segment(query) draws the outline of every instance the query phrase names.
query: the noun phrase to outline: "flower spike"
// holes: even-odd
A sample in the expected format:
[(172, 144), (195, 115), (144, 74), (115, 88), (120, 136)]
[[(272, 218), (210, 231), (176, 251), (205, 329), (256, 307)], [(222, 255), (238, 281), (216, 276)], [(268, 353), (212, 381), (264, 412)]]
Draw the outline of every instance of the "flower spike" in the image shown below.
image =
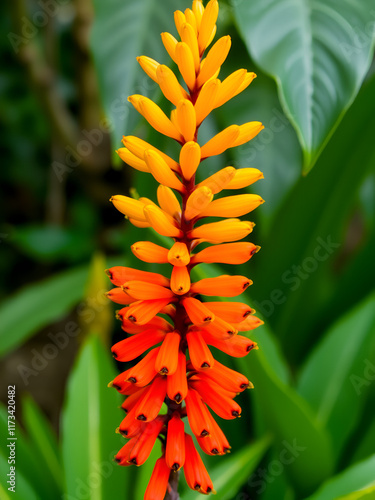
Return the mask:
[[(191, 7), (173, 14), (178, 38), (166, 32), (161, 34), (163, 46), (177, 66), (179, 74), (145, 55), (136, 58), (142, 69), (159, 87), (173, 109), (168, 115), (148, 97), (137, 94), (128, 97), (134, 107), (156, 131), (177, 142), (177, 155), (173, 158), (146, 141), (134, 136), (123, 136), (123, 146), (116, 152), (125, 163), (145, 175), (149, 174), (159, 183), (156, 196), (135, 198), (121, 194), (112, 196), (111, 203), (139, 230), (149, 228), (170, 241), (162, 244), (142, 240), (132, 244), (131, 251), (142, 262), (169, 266), (168, 275), (119, 266), (108, 269), (107, 273), (114, 287), (105, 296), (120, 306), (117, 316), (126, 335), (111, 348), (117, 362), (131, 363), (109, 384), (125, 397), (122, 407), (126, 414), (117, 431), (128, 440), (114, 458), (122, 466), (141, 465), (147, 460), (154, 445), (160, 441), (160, 452), (144, 495), (144, 500), (164, 500), (166, 494), (177, 498), (178, 471), (183, 469), (188, 487), (205, 495), (216, 492), (190, 432), (194, 435), (203, 453), (210, 455), (224, 455), (230, 451), (230, 445), (215, 417), (233, 420), (241, 416), (242, 410), (235, 399), (238, 394), (254, 386), (245, 376), (215, 359), (217, 349), (232, 357), (243, 357), (258, 348), (257, 344), (241, 333), (255, 329), (263, 323), (245, 301), (222, 302), (222, 297), (238, 297), (253, 283), (250, 278), (234, 274), (192, 280), (191, 271), (196, 265), (213, 263), (237, 265), (247, 263), (260, 249), (259, 245), (243, 240), (253, 231), (254, 222), (238, 219), (256, 209), (264, 200), (256, 194), (227, 192), (246, 188), (263, 178), (263, 174), (251, 165), (244, 168), (225, 167), (218, 171), (205, 173), (203, 161), (249, 141), (262, 131), (263, 125), (257, 121), (230, 125), (205, 143), (198, 142), (198, 130), (210, 113), (246, 89), (257, 75), (241, 68), (223, 79), (218, 75), (230, 51), (231, 39), (226, 35), (214, 41), (219, 10), (218, 0), (209, 0), (204, 8), (202, 0), (193, 0)], [(199, 168), (204, 174), (197, 184), (196, 173)]]

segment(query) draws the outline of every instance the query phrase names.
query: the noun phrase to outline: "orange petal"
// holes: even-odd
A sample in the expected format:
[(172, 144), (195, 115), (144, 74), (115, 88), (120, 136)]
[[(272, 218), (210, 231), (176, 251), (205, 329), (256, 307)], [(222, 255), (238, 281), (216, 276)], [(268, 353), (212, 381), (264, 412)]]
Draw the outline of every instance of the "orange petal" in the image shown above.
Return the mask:
[(153, 80), (157, 83), (157, 74), (156, 76), (157, 69), (160, 65), (158, 62), (151, 58), (146, 56), (139, 56), (141, 57), (137, 57), (137, 60), (140, 65), (146, 74)]
[[(200, 57), (197, 37), (193, 27), (187, 21), (181, 25), (180, 37), (182, 41), (186, 43), (189, 47), (193, 56), (195, 72), (198, 73), (200, 66)], [(184, 20), (186, 21), (186, 16)]]
[(121, 407), (126, 413), (129, 413), (139, 402), (142, 395), (148, 390), (149, 386), (144, 386), (146, 387), (139, 388), (139, 390), (133, 394), (128, 396), (122, 404)]
[(249, 331), (254, 329), (264, 324), (264, 322), (255, 316), (251, 315), (252, 316), (248, 316), (245, 320), (240, 323), (237, 323), (233, 325), (238, 331)]
[(208, 115), (214, 108), (216, 103), (217, 98), (217, 94), (220, 87), (220, 80), (216, 79), (207, 81), (203, 86), (200, 91), (197, 99), (194, 106), (195, 107), (196, 117), (197, 126), (199, 126)]
[[(121, 435), (127, 438), (132, 438), (138, 436), (142, 431), (145, 424), (135, 418), (136, 412), (136, 407), (132, 408), (126, 416), (122, 421), (118, 429)], [(145, 387), (145, 392), (149, 390), (149, 387)], [(143, 397), (144, 393), (140, 396)], [(137, 404), (140, 402), (138, 400)]]
[(188, 292), (191, 284), (190, 277), (187, 267), (183, 266), (174, 266), (172, 271), (171, 278), (171, 288), (174, 293), (178, 295), (182, 295)]
[(234, 326), (234, 325), (227, 322), (221, 318), (217, 316), (213, 322), (205, 325), (204, 330), (208, 331), (212, 335), (219, 339), (223, 340), (231, 338), (239, 332)]
[(235, 147), (244, 144), (254, 138), (264, 127), (261, 122), (253, 121), (240, 126), (240, 132), (237, 138), (234, 143), (231, 147)]
[(188, 45), (184, 42), (180, 42), (176, 44), (175, 54), (175, 58), (179, 68), (179, 70), (186, 84), (191, 91), (194, 90), (195, 86), (196, 78), (194, 60), (192, 53)]
[(114, 459), (118, 464), (122, 466), (126, 466), (131, 465), (128, 460), (129, 460), (130, 453), (135, 444), (136, 440), (136, 438), (132, 438), (124, 445), (116, 455)]
[(184, 464), (185, 460), (185, 447), (184, 428), (184, 424), (180, 417), (180, 413), (176, 411), (173, 414), (171, 419), (169, 420), (168, 425), (166, 445), (166, 454), (165, 456), (167, 465), (171, 469), (175, 471), (179, 470)]
[(244, 292), (248, 286), (252, 284), (252, 281), (243, 276), (230, 276), (225, 275), (214, 278), (207, 278), (192, 284), (190, 292), (205, 295), (231, 297), (236, 296)]
[(152, 422), (145, 425), (144, 426), (136, 442), (129, 455), (129, 462), (135, 465), (140, 466), (146, 461), (150, 454), (157, 438), (163, 427), (165, 421), (163, 416), (159, 416)]
[(168, 187), (163, 185), (159, 185), (157, 192), (157, 196), (159, 204), (162, 210), (167, 213), (173, 217), (178, 221), (182, 220), (181, 219), (181, 207), (179, 202), (177, 198), (172, 189)]
[(144, 212), (146, 217), (153, 229), (161, 235), (170, 237), (179, 238), (183, 236), (183, 232), (170, 221), (167, 216), (162, 210), (157, 207), (149, 205), (144, 208)]
[(200, 378), (205, 379), (208, 383), (212, 383), (207, 379), (210, 379), (216, 383), (219, 383), (222, 388), (235, 393), (241, 392), (249, 388), (253, 388), (253, 385), (246, 377), (240, 373), (225, 366), (217, 361), (216, 362), (212, 369), (204, 372), (200, 373)]
[(171, 69), (167, 66), (163, 65), (159, 65), (156, 72), (157, 81), (164, 95), (170, 102), (176, 106), (181, 99), (185, 99), (189, 96), (187, 93), (179, 83), (176, 76)]
[(162, 375), (172, 375), (177, 369), (179, 347), (181, 339), (179, 332), (178, 331), (168, 332), (164, 339), (155, 362), (155, 370)]
[(143, 203), (138, 200), (125, 196), (119, 195), (115, 195), (110, 198), (110, 200), (116, 208), (119, 211), (125, 215), (130, 218), (135, 219), (142, 221), (147, 221), (143, 212), (144, 207)]
[(138, 300), (147, 300), (169, 298), (173, 298), (174, 294), (170, 288), (166, 288), (159, 285), (149, 283), (142, 281), (137, 281), (135, 280), (126, 282), (122, 287), (126, 293)]
[(197, 370), (204, 370), (211, 369), (215, 363), (215, 361), (207, 345), (202, 336), (198, 331), (197, 331), (187, 333), (186, 337), (188, 344), (190, 360), (193, 366)]
[(260, 247), (248, 242), (243, 242), (239, 243), (230, 243), (208, 247), (190, 258), (193, 264), (197, 264), (202, 262), (209, 263), (241, 264), (247, 262), (253, 255), (259, 251)]
[(137, 419), (142, 421), (146, 421), (148, 422), (154, 420), (157, 416), (164, 401), (166, 395), (166, 391), (167, 383), (166, 377), (157, 376), (154, 380), (148, 393), (139, 406), (137, 406)]
[(185, 399), (187, 414), (190, 426), (193, 433), (197, 436), (203, 437), (209, 435), (212, 429), (211, 422), (208, 416), (209, 412), (201, 397), (198, 392), (191, 388), (190, 387), (188, 393)]
[(240, 86), (244, 80), (247, 73), (246, 69), (240, 69), (229, 75), (229, 76), (221, 82), (217, 95), (215, 104), (215, 108), (220, 107), (233, 97), (235, 96)]
[(207, 344), (213, 346), (231, 356), (236, 357), (243, 357), (247, 355), (252, 349), (259, 349), (256, 343), (246, 337), (239, 335), (232, 336), (230, 339), (222, 340), (217, 338), (205, 329), (201, 331), (203, 337)]
[(194, 445), (191, 435), (185, 434), (185, 445), (186, 453), (184, 471), (186, 481), (189, 487), (194, 490), (206, 494), (215, 493), (212, 482), (205, 467), (201, 458)]
[(239, 217), (248, 213), (256, 208), (265, 201), (259, 195), (249, 194), (241, 194), (243, 195), (228, 196), (213, 201), (198, 215), (201, 217)]
[(133, 254), (139, 259), (145, 262), (152, 263), (168, 263), (168, 250), (165, 248), (148, 241), (139, 241), (141, 242), (134, 243), (131, 247)]
[(167, 465), (164, 457), (160, 457), (156, 462), (150, 479), (148, 483), (144, 497), (144, 500), (163, 500), (166, 494), (167, 489), (169, 480), (170, 473), (170, 469)]
[(138, 280), (145, 281), (163, 286), (169, 287), (170, 280), (161, 275), (156, 273), (155, 273), (133, 269), (128, 267), (119, 266), (115, 266), (106, 270), (106, 273), (109, 277), (112, 283), (117, 286), (122, 286), (125, 282), (133, 280)]
[(152, 174), (157, 181), (162, 184), (179, 191), (184, 192), (185, 188), (181, 182), (160, 155), (154, 151), (150, 150), (146, 150), (144, 154), (144, 158)]
[(210, 310), (217, 316), (230, 323), (238, 323), (244, 320), (247, 316), (255, 311), (248, 306), (247, 304), (239, 302), (224, 302), (205, 302), (205, 306)]
[(253, 168), (243, 168), (241, 169), (237, 169), (233, 178), (226, 187), (226, 189), (241, 189), (249, 186), (258, 180), (264, 178), (263, 173), (257, 169)]
[(212, 455), (223, 455), (229, 452), (231, 448), (228, 441), (223, 432), (209, 411), (209, 415), (211, 419), (212, 429), (211, 435), (203, 438), (199, 437), (197, 439), (199, 444), (205, 453)]
[(210, 79), (217, 71), (225, 60), (229, 52), (231, 45), (231, 37), (227, 35), (219, 39), (213, 46), (208, 53), (203, 66), (200, 71), (197, 80), (197, 86), (200, 87)]
[(148, 384), (156, 377), (157, 373), (154, 368), (155, 362), (160, 349), (160, 346), (148, 352), (144, 358), (135, 365), (128, 370), (127, 369), (126, 381), (134, 384), (139, 387), (143, 387)]
[(176, 111), (176, 116), (178, 125), (181, 132), (186, 142), (193, 141), (195, 137), (196, 129), (196, 118), (194, 106), (191, 101), (187, 99), (183, 99), (178, 103)]
[(182, 148), (180, 152), (180, 159), (179, 157), (182, 172), (185, 179), (189, 181), (195, 173), (200, 163), (201, 159), (201, 150), (199, 145), (195, 141), (190, 141), (185, 144)]
[[(210, 0), (207, 5), (202, 15), (199, 32), (198, 40), (200, 52), (202, 54), (208, 45), (211, 37), (212, 32), (215, 26), (218, 17), (219, 7), (217, 0)], [(195, 14), (194, 6), (193, 4), (193, 11)]]
[(187, 8), (184, 12), (186, 20), (187, 23), (191, 25), (194, 31), (196, 37), (198, 32), (197, 21), (193, 11), (191, 9)]
[(106, 296), (112, 301), (118, 304), (125, 305), (127, 305), (137, 300), (130, 296), (121, 288), (114, 288), (106, 293)]
[(204, 8), (203, 5), (202, 0), (193, 0), (192, 6), (192, 10), (195, 16), (197, 25), (197, 30), (199, 30), (201, 24), (201, 20), (204, 12)]
[(168, 253), (168, 260), (171, 265), (179, 267), (187, 266), (190, 261), (190, 256), (189, 252), (185, 243), (177, 242), (176, 241)]
[(177, 43), (178, 43), (175, 37), (173, 37), (170, 33), (166, 32), (162, 33), (161, 34), (162, 42), (166, 50), (173, 61), (177, 63), (177, 59), (175, 54)]
[(135, 335), (119, 342), (112, 346), (111, 350), (116, 360), (123, 362), (132, 360), (142, 354), (147, 350), (163, 340), (166, 334), (166, 333), (160, 330), (148, 329), (143, 332), (135, 334)]
[(144, 325), (148, 323), (162, 308), (171, 302), (171, 298), (165, 298), (161, 299), (144, 300), (139, 301), (131, 305), (128, 309), (125, 314), (125, 318), (139, 325)]
[(119, 148), (116, 152), (123, 161), (132, 167), (139, 171), (145, 172), (149, 172), (149, 168), (143, 159), (140, 159), (126, 148)]
[(195, 189), (189, 197), (186, 203), (186, 208), (184, 214), (185, 220), (189, 221), (198, 215), (201, 216), (202, 211), (205, 211), (210, 204), (213, 198), (213, 193), (208, 187), (202, 186)]
[(177, 31), (181, 37), (182, 26), (186, 23), (186, 19), (184, 13), (179, 10), (178, 10), (174, 12), (174, 19)]
[(189, 317), (193, 324), (198, 325), (205, 325), (209, 323), (215, 319), (215, 315), (199, 300), (195, 298), (191, 297), (186, 297), (181, 302), (185, 309)]
[[(204, 380), (197, 381), (191, 381), (191, 387), (197, 390), (200, 396), (211, 409), (220, 417), (226, 419), (233, 419), (239, 417), (241, 413), (241, 407), (231, 398), (225, 395), (218, 384), (211, 382), (209, 383)], [(220, 380), (217, 381), (220, 385)]]
[(178, 362), (176, 371), (171, 375), (167, 377), (167, 393), (169, 398), (179, 404), (184, 400), (187, 394), (188, 390), (187, 380), (186, 373), (186, 359), (185, 354), (179, 351), (178, 356)]
[(229, 148), (233, 147), (234, 144), (240, 133), (240, 127), (236, 125), (231, 125), (216, 135), (211, 139), (203, 146), (201, 148), (201, 155), (202, 159), (205, 158), (221, 154), (222, 153)]
[(202, 225), (194, 229), (187, 234), (190, 239), (197, 239), (213, 243), (219, 243), (236, 241), (245, 237), (250, 233), (251, 233), (255, 224), (247, 221), (242, 221), (238, 219), (227, 219), (221, 221)]
[(219, 193), (222, 189), (226, 188), (234, 177), (236, 173), (236, 169), (232, 167), (227, 167), (220, 170), (197, 185), (197, 188), (202, 187), (207, 187), (211, 190), (213, 194)]
[(146, 150), (152, 150), (156, 152), (160, 156), (161, 156), (171, 169), (179, 173), (180, 169), (179, 164), (167, 155), (161, 151), (150, 144), (134, 136), (123, 136), (123, 142), (128, 149), (130, 151), (136, 156), (142, 160), (144, 160), (144, 154)]

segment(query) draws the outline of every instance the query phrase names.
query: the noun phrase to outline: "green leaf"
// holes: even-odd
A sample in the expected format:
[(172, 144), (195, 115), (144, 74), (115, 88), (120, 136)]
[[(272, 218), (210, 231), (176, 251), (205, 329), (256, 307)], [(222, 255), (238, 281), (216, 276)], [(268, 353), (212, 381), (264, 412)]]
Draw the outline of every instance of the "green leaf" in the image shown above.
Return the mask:
[(40, 468), (54, 480), (58, 492), (61, 496), (64, 484), (62, 470), (62, 465), (59, 447), (56, 436), (52, 430), (48, 421), (30, 396), (24, 396), (22, 403), (23, 422), (29, 438), (34, 449), (34, 456), (38, 463)]
[(369, 488), (361, 489), (361, 490), (339, 498), (338, 500), (357, 500), (361, 499), (366, 500), (373, 500), (375, 497), (375, 486), (370, 486)]
[(319, 489), (314, 495), (310, 496), (307, 500), (329, 500), (336, 499), (353, 492), (357, 492), (357, 490), (365, 490), (375, 485), (374, 473), (375, 467), (375, 455), (372, 455), (371, 457), (347, 469), (324, 484)]
[[(235, 453), (231, 456), (223, 457), (220, 464), (210, 472), (210, 476), (213, 482), (214, 487), (217, 492), (215, 496), (215, 500), (232, 500), (237, 494), (239, 489), (246, 481), (253, 472), (269, 447), (271, 442), (270, 436), (266, 436), (250, 445), (243, 447), (240, 451)], [(203, 497), (190, 489), (187, 494), (183, 496), (183, 500), (199, 500)]]
[(284, 384), (277, 376), (270, 364), (265, 353), (261, 349), (252, 353), (251, 357), (236, 360), (237, 367), (254, 382), (255, 388), (253, 392), (255, 399), (255, 404), (259, 406), (269, 429), (274, 432), (281, 459), (285, 465), (285, 472), (296, 489), (301, 493), (307, 494), (314, 490), (318, 485), (330, 475), (332, 468), (332, 451), (330, 442), (327, 434), (317, 421), (305, 401), (290, 387)]
[(7, 474), (9, 474), (11, 465), (7, 463), (7, 458), (0, 449), (0, 473), (2, 478), (2, 482), (0, 484), (0, 496), (2, 500), (40, 500), (40, 497), (23, 475), (19, 469), (18, 471), (16, 465), (16, 485), (15, 492), (7, 490), (12, 487), (10, 483), (8, 485), (7, 481), (10, 480), (10, 476), (7, 477)]
[[(308, 360), (302, 371), (299, 382), (298, 391), (310, 404), (315, 411), (318, 419), (330, 432), (335, 452), (339, 456), (342, 448), (350, 434), (356, 426), (368, 394), (375, 367), (375, 296), (374, 294), (348, 314), (343, 317), (329, 330)], [(371, 380), (366, 376), (367, 372), (371, 374)]]
[[(58, 498), (61, 493), (58, 488), (49, 471), (44, 469), (39, 462), (39, 455), (38, 451), (27, 438), (16, 420), (15, 432), (16, 442), (16, 459), (17, 481), (19, 472), (23, 489), (26, 491), (31, 490), (36, 491), (38, 500), (48, 500), (51, 498)], [(0, 434), (4, 440), (9, 437), (8, 428), (8, 419), (7, 408), (2, 403), (0, 406)], [(5, 454), (5, 450), (9, 452), (9, 448), (5, 445), (3, 455), (8, 460), (8, 454)], [(11, 440), (7, 440), (7, 444), (11, 444)], [(27, 495), (21, 498), (29, 498)]]
[(87, 278), (87, 268), (82, 267), (63, 272), (36, 284), (29, 285), (4, 302), (0, 308), (0, 315), (2, 319), (0, 329), (0, 354), (3, 354), (15, 348), (31, 336), (34, 332), (67, 313), (71, 308), (83, 296), (84, 284)]
[(161, 63), (166, 61), (168, 56), (160, 39), (160, 32), (173, 30), (173, 13), (175, 9), (186, 9), (186, 3), (181, 0), (165, 0), (159, 3), (152, 0), (139, 0), (135, 2), (119, 0), (112, 0), (105, 2), (94, 0), (95, 19), (92, 31), (91, 44), (98, 75), (103, 104), (110, 123), (110, 129), (113, 133), (114, 144), (119, 144), (123, 133), (129, 133), (131, 127), (128, 123), (130, 117), (134, 118), (133, 107), (127, 100), (128, 96), (135, 93), (145, 95), (155, 91), (159, 87), (141, 69), (136, 59), (138, 56), (145, 55), (153, 58)]
[[(267, 239), (256, 242), (261, 244), (262, 249), (256, 256), (257, 265), (253, 270), (251, 293), (256, 300), (251, 303), (266, 319), (272, 326), (278, 338), (285, 342), (296, 329), (304, 334), (294, 336), (292, 345), (288, 345), (288, 355), (296, 360), (301, 358), (301, 353), (317, 335), (317, 321), (321, 321), (321, 313), (326, 307), (326, 302), (335, 292), (337, 279), (333, 272), (334, 260), (338, 252), (342, 250), (344, 242), (343, 232), (360, 187), (369, 170), (373, 168), (375, 157), (372, 144), (375, 133), (375, 116), (369, 104), (375, 92), (375, 78), (373, 77), (363, 88), (310, 175), (300, 180), (293, 189), (275, 218)], [(361, 123), (361, 127), (354, 127), (354, 123)], [(274, 249), (278, 249), (276, 259)]]
[(121, 399), (115, 390), (107, 388), (108, 382), (112, 380), (116, 374), (111, 360), (105, 348), (97, 335), (91, 335), (86, 339), (68, 383), (67, 398), (62, 417), (62, 446), (66, 488), (67, 494), (75, 498), (83, 496), (92, 500), (105, 500), (109, 498), (122, 498), (125, 494), (126, 481), (132, 476), (129, 469), (121, 468), (113, 461), (113, 457), (125, 443), (123, 439), (114, 432), (122, 417), (118, 408), (121, 403)]
[(375, 16), (373, 0), (363, 0), (359, 3), (348, 0), (306, 0), (302, 2), (294, 0), (254, 0), (250, 2), (243, 1), (234, 3), (234, 13), (241, 32), (249, 51), (256, 62), (266, 72), (276, 79), (279, 89), (280, 99), (288, 117), (294, 125), (304, 152), (304, 171), (308, 173), (345, 112), (354, 99), (371, 63), (373, 47), (373, 30), (368, 29)]

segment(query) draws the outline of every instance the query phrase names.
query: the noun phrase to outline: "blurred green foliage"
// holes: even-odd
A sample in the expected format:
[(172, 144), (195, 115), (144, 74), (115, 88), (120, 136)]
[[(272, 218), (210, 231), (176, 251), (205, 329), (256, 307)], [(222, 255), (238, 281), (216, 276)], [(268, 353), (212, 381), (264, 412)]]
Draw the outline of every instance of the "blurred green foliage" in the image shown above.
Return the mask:
[[(232, 51), (222, 70), (223, 76), (243, 66), (259, 75), (247, 91), (213, 113), (200, 130), (199, 141), (203, 142), (227, 125), (260, 119), (266, 130), (248, 144), (207, 161), (198, 174), (203, 178), (226, 166), (261, 168), (266, 178), (253, 188), (267, 201), (253, 214), (257, 224), (250, 238), (263, 249), (239, 271), (255, 280), (246, 298), (267, 324), (253, 334), (261, 349), (230, 364), (253, 379), (256, 388), (239, 399), (244, 409), (241, 421), (222, 424), (233, 447), (231, 457), (205, 457), (220, 500), (375, 499), (375, 430), (373, 418), (375, 371), (374, 221), (375, 213), (375, 81), (373, 60), (375, 0), (313, 2), (220, 0), (219, 32), (232, 35)], [(140, 500), (159, 450), (157, 444), (146, 464), (138, 469), (118, 468), (111, 459), (123, 441), (113, 432), (122, 419), (117, 394), (105, 387), (117, 372), (109, 354), (113, 309), (103, 298), (105, 263), (97, 252), (104, 252), (115, 263), (141, 266), (128, 249), (132, 242), (146, 239), (160, 243), (157, 234), (129, 226), (107, 201), (112, 194), (128, 194), (131, 188), (155, 200), (156, 181), (119, 163), (113, 152), (119, 146), (123, 134), (135, 134), (173, 155), (173, 145), (141, 121), (126, 100), (130, 93), (149, 95), (167, 110), (158, 87), (141, 72), (135, 57), (144, 54), (168, 64), (158, 33), (173, 32), (173, 10), (190, 6), (185, 1), (120, 0), (93, 0), (94, 17), (90, 1), (52, 2), (57, 9), (43, 17), (40, 3), (25, 5), (19, 0), (10, 8), (1, 4), (0, 24), (5, 34), (0, 44), (0, 54), (7, 67), (0, 80), (2, 169), (0, 206), (4, 219), (0, 226), (1, 315), (0, 352), (14, 369), (2, 377), (12, 385), (12, 376), (20, 372), (20, 348), (27, 340), (29, 363), (32, 356), (33, 339), (46, 328), (73, 325), (55, 337), (57, 349), (73, 363), (65, 388), (58, 436), (32, 397), (38, 399), (38, 389), (31, 390), (26, 374), (17, 385), (17, 396), (22, 395), (22, 429), (17, 422), (17, 494), (0, 485), (1, 498), (27, 500), (56, 498), (106, 500), (118, 498)], [(231, 266), (198, 266), (196, 277), (234, 271)], [(6, 450), (0, 449), (0, 470), (3, 478), (9, 470)], [(200, 497), (181, 483), (182, 500), (192, 500)], [(7, 435), (6, 406), (0, 408), (1, 435)], [(78, 346), (71, 355), (60, 345), (74, 340)], [(142, 264), (143, 269), (155, 270), (155, 266)], [(117, 325), (114, 338), (122, 334)], [(50, 405), (57, 404), (50, 393)]]

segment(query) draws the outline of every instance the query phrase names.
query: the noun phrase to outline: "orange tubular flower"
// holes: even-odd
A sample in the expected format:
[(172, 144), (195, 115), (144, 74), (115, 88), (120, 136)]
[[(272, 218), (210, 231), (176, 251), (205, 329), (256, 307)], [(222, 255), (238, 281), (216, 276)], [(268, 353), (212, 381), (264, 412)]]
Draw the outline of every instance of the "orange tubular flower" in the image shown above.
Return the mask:
[[(128, 336), (111, 347), (116, 361), (125, 362), (133, 361), (133, 365), (115, 378), (110, 384), (126, 397), (122, 407), (126, 414), (117, 431), (129, 440), (114, 458), (122, 466), (143, 465), (158, 438), (162, 444), (161, 457), (157, 461), (144, 496), (145, 500), (163, 500), (166, 493), (177, 487), (179, 469), (183, 469), (189, 487), (204, 494), (214, 492), (212, 482), (190, 435), (185, 432), (184, 417), (188, 419), (189, 425), (202, 450), (209, 455), (222, 455), (230, 451), (230, 445), (211, 412), (231, 421), (241, 415), (241, 408), (234, 400), (238, 393), (252, 387), (252, 383), (244, 376), (215, 360), (215, 348), (233, 357), (243, 357), (257, 347), (256, 343), (238, 332), (250, 331), (263, 323), (252, 313), (256, 312), (244, 302), (222, 302), (216, 297), (238, 297), (253, 282), (244, 275), (224, 275), (195, 281), (191, 279), (191, 269), (202, 263), (245, 264), (261, 247), (247, 241), (238, 242), (252, 232), (255, 223), (239, 219), (258, 207), (264, 201), (259, 195), (246, 193), (225, 196), (226, 190), (244, 189), (264, 177), (256, 168), (238, 169), (228, 166), (196, 183), (196, 173), (203, 160), (249, 141), (262, 130), (263, 125), (258, 121), (230, 125), (205, 143), (198, 143), (198, 129), (212, 110), (222, 105), (246, 89), (257, 75), (241, 68), (224, 79), (220, 80), (220, 70), (230, 50), (231, 38), (225, 35), (214, 43), (219, 7), (218, 0), (209, 0), (205, 8), (201, 0), (193, 0), (191, 9), (174, 12), (178, 38), (168, 33), (161, 34), (164, 47), (178, 68), (180, 74), (146, 56), (139, 56), (138, 62), (147, 75), (159, 85), (163, 95), (174, 106), (169, 117), (149, 98), (137, 94), (129, 97), (129, 101), (156, 131), (177, 142), (179, 149), (176, 158), (172, 158), (152, 145), (134, 136), (123, 136), (124, 146), (117, 151), (122, 160), (138, 171), (150, 174), (160, 184), (154, 199), (114, 195), (110, 201), (135, 227), (152, 229), (160, 235), (171, 238), (171, 244), (165, 246), (147, 241), (138, 241), (131, 246), (132, 253), (141, 261), (154, 264), (167, 264), (171, 266), (169, 276), (120, 266), (108, 269), (107, 273), (114, 287), (106, 296), (123, 307), (116, 314)], [(221, 219), (204, 223), (207, 216)]]

